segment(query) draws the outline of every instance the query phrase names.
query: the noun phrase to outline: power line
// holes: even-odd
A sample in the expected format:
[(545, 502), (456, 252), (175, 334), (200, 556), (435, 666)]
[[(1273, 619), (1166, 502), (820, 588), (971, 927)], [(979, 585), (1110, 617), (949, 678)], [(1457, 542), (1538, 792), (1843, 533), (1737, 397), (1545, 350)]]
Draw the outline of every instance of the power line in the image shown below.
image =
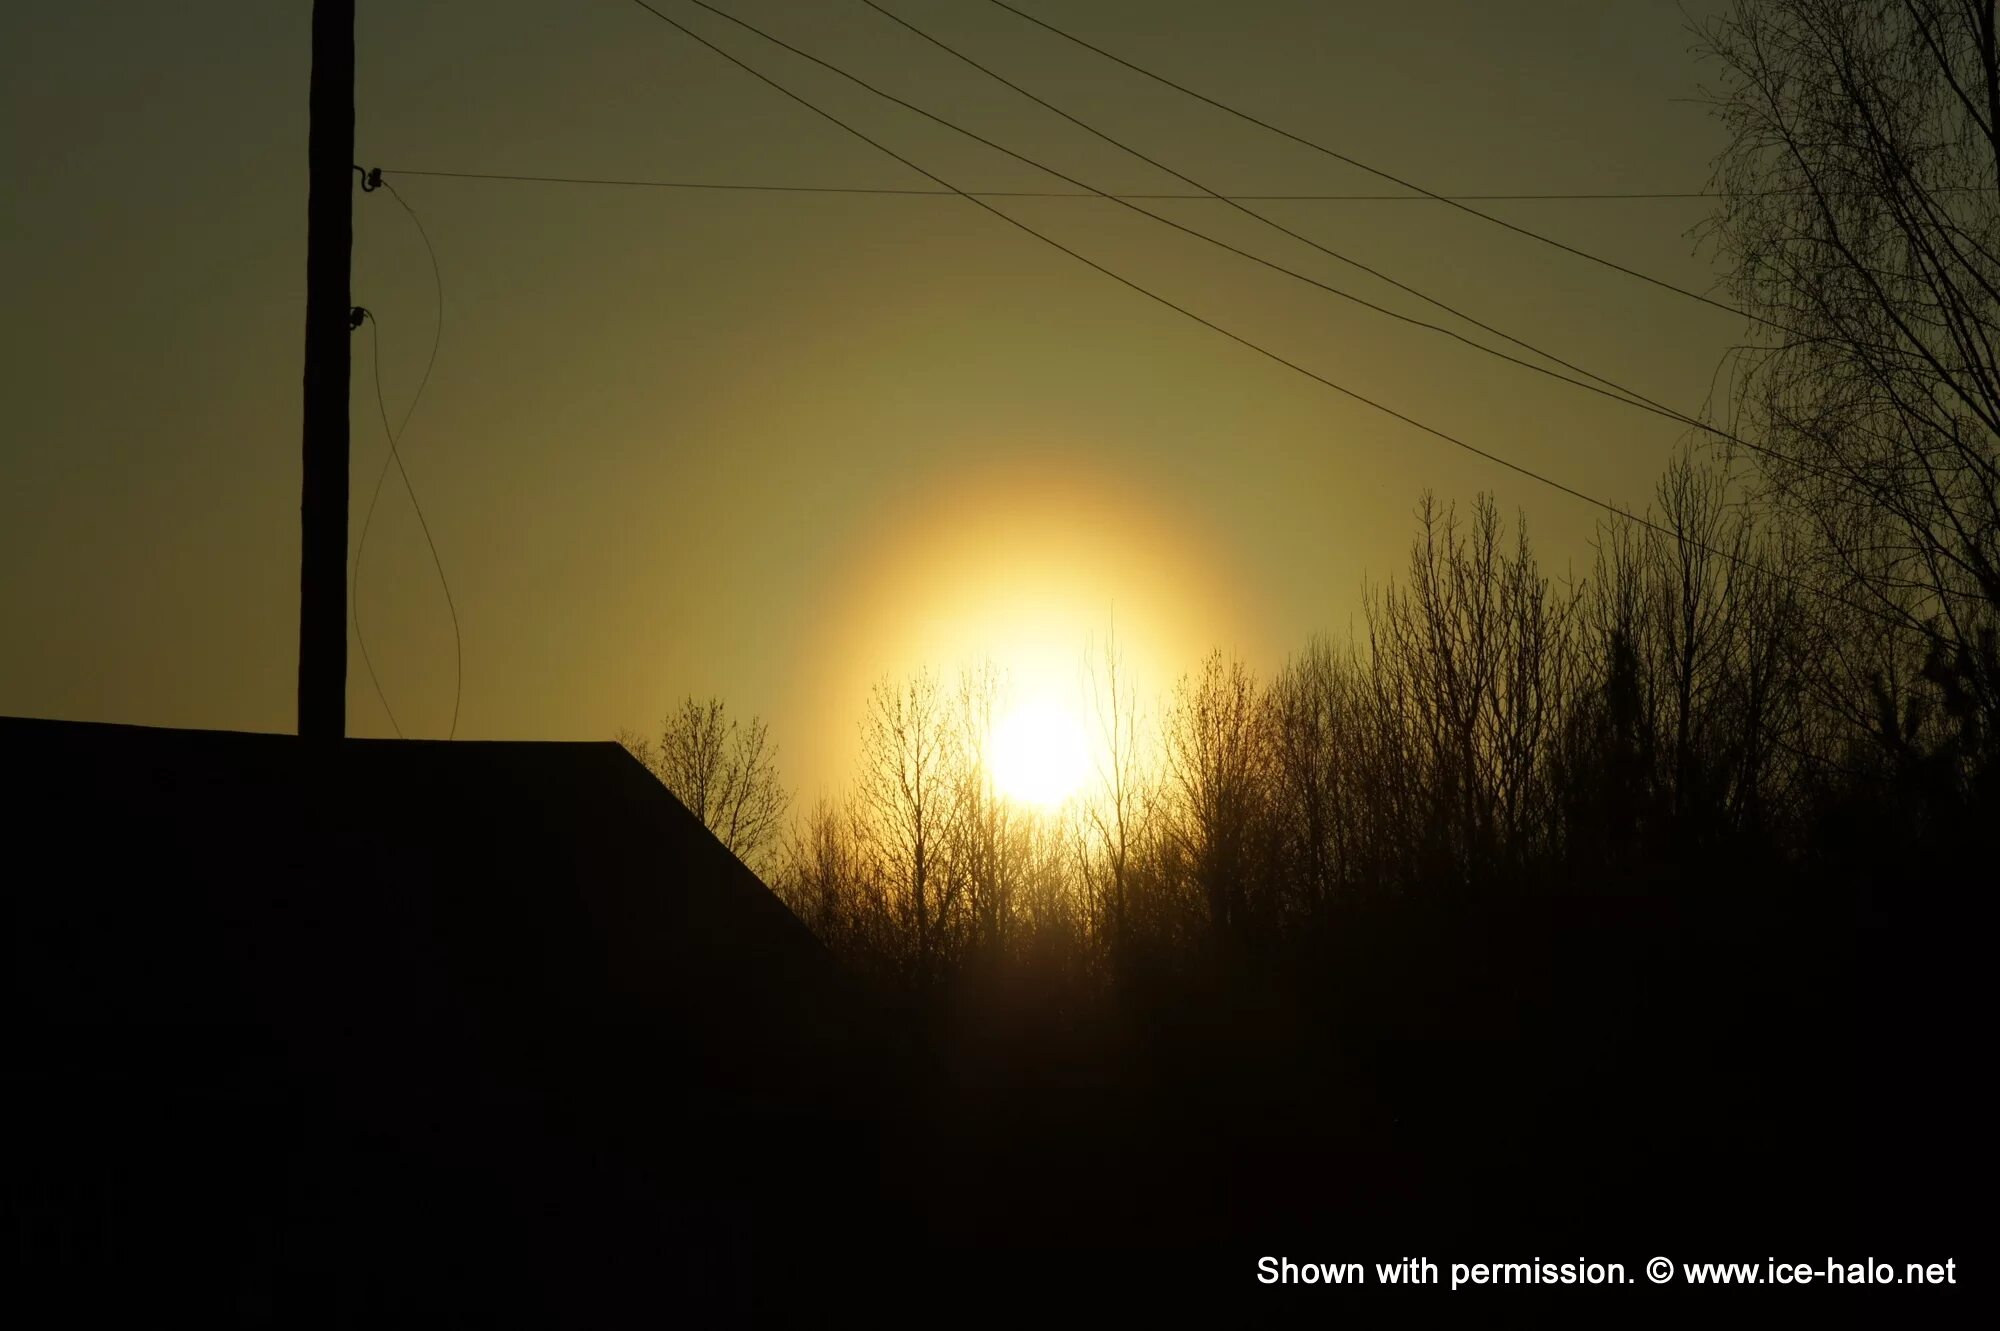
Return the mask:
[[(1884, 620), (1889, 617), (1787, 574), (1769, 570), (1737, 554), (1711, 546), (1607, 502), (1545, 474), (1480, 447), (1345, 386), (1163, 296), (1036, 229), (982, 199), (958, 190), (954, 185), (776, 80), (643, 0), (631, 0), (638, 7), (776, 91), (873, 148), (1005, 222), (1131, 290), (1327, 388), (1457, 448), (1635, 524), (1752, 571)], [(722, 14), (768, 42), (788, 50), (794, 49), (745, 21)], [(701, 0), (689, 0), (700, 7), (721, 14)]]
[(1795, 336), (1807, 336), (1776, 321), (1646, 273), (1478, 209), (1456, 197), (1442, 195), (1223, 102), (1137, 64), (1003, 0), (989, 2), (1053, 34), (1143, 76), (1251, 124), (1410, 191), (1569, 254), (1744, 319), (1760, 323)]
[[(1713, 191), (1468, 193), (1432, 196), (1412, 193), (1257, 193), (1169, 192), (990, 190), (965, 190), (963, 194), (984, 198), (1062, 199), (1124, 199), (1144, 201), (1198, 200), (1232, 202), (1385, 202), (1502, 201), (1541, 202), (1694, 200), (1742, 197)], [(456, 171), (384, 167), (383, 175), (528, 183), (680, 190), (951, 198), (961, 197), (960, 192), (934, 188), (800, 185), (754, 182), (727, 182)], [(1803, 191), (1779, 190), (1755, 193), (1786, 194)]]
[(423, 375), (398, 424), (392, 429), (381, 385), (379, 320), (370, 310), (365, 312), (373, 330), (371, 344), (375, 398), (389, 448), (375, 482), (353, 558), (349, 601), (356, 639), (375, 690), (399, 738), (403, 735), (367, 650), (359, 613), (358, 587), (367, 540), (389, 466), (396, 467), (420, 525), (447, 604), (454, 637), (454, 701), (448, 739), (454, 739), (462, 697), (462, 635), (448, 578), (419, 500), (400, 453), (399, 443), (429, 383), (441, 343), (444, 303), (440, 268), (434, 247), (415, 209), (377, 172), (364, 175), (364, 192), (385, 187), (410, 218), (424, 243), (433, 274), (435, 301), (434, 335)]
[[(1752, 452), (1789, 462), (1783, 455), (1679, 411), (1480, 320), (1373, 267), (1323, 245), (1248, 208), (1231, 204), (1252, 218), (1339, 261), (1353, 267), (1478, 328), (1590, 380), (1586, 382), (1488, 346), (1449, 328), (1397, 311), (1269, 259), (1122, 198), (1112, 198), (1085, 182), (883, 89), (814, 54), (770, 34), (702, 0), (688, 2), (838, 76), (881, 99), (915, 113), (966, 138), (1187, 235), (1384, 316), (1435, 333), (1510, 364), (1735, 443)], [(1201, 190), (1207, 187), (1158, 160), (1093, 127), (868, 0), (862, 2), (989, 77), (1132, 156)], [(1220, 199), (1212, 190), (1198, 197)]]
[[(1610, 391), (1484, 345), (1456, 331), (1391, 309), (1122, 198), (1111, 198), (1084, 181), (968, 129), (947, 118), (885, 90), (812, 53), (791, 44), (701, 0), (690, 2), (840, 77), (875, 96), (924, 117), (964, 137), (1165, 226), (1379, 314), (1439, 334), (1498, 359), (1613, 400), (1640, 407), (1682, 424), (1697, 425), (1696, 421), (1492, 327), (1374, 269), (1244, 209), (1248, 215), (1328, 255), (1419, 298), (1463, 320), (1609, 387)], [(1169, 174), (1180, 174), (1107, 136), (1099, 135), (1117, 147)], [(983, 73), (999, 78), (962, 55)]]
[[(1072, 191), (992, 191), (921, 188), (816, 186), (587, 177), (383, 168), (381, 174), (504, 182), (594, 186), (847, 195), (1104, 200), (1295, 201), (1309, 200), (1430, 202), (1426, 195), (1273, 195), (1176, 192), (1138, 193), (1103, 191), (1088, 187)], [(1477, 326), (1617, 391), (1608, 392), (1486, 346), (1440, 326), (1391, 310), (1149, 211), (1138, 209), (1143, 215), (1386, 316), (1438, 333), (1509, 363), (1644, 410), (1757, 453), (1813, 471), (1814, 465), (1778, 452), (1678, 410), (1485, 323), (1365, 265), (1356, 266)], [(1726, 197), (1715, 193), (1455, 195), (1450, 197), (1482, 199), (1684, 199)], [(1059, 172), (827, 65), (880, 97), (904, 106), (1043, 171), (1070, 179)], [(817, 61), (818, 57), (786, 45), (804, 58)], [(1776, 194), (1797, 192), (1778, 190), (1753, 192)], [(1299, 237), (1325, 253), (1335, 253)], [(1261, 214), (1250, 214), (1272, 225)]]
[[(1604, 395), (1642, 407), (1675, 422), (1707, 430), (1700, 421), (1483, 321), (1372, 266), (1341, 253), (1234, 200), (1227, 199), (1198, 180), (1102, 130), (999, 73), (874, 0), (860, 2), (958, 60), (1104, 142), (1228, 205), (1249, 217), (1340, 262), (1349, 265), (1487, 333), (1615, 391)], [(1542, 373), (1547, 371), (1425, 322), (1419, 326), (1442, 332), (1480, 350)], [(1590, 388), (1564, 376), (1552, 376), (1581, 387)], [(1381, 307), (1364, 302), (1369, 308), (1392, 314)], [(1323, 289), (1348, 294), (1315, 281)]]

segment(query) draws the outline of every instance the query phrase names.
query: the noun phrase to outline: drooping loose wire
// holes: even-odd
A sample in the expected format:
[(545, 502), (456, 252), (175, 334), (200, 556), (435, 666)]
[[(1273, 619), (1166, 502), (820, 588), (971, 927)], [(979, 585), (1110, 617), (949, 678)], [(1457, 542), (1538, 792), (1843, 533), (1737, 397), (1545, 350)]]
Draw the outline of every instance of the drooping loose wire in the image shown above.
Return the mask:
[(374, 484), (356, 547), (351, 576), (350, 605), (357, 641), (377, 693), (399, 737), (403, 735), (368, 654), (360, 619), (358, 589), (367, 541), (390, 466), (395, 466), (418, 520), (447, 603), (454, 637), (454, 694), (452, 715), (447, 737), (454, 740), (462, 701), (462, 636), (454, 598), (432, 533), (398, 447), (433, 373), (441, 343), (444, 309), (441, 270), (433, 243), (415, 210), (377, 170), (364, 175), (364, 189), (386, 188), (413, 223), (425, 247), (433, 275), (435, 310), (433, 337), (423, 374), (399, 421), (392, 427), (381, 382), (379, 320), (371, 311), (366, 314), (373, 329), (372, 348), (374, 391), (388, 450)]

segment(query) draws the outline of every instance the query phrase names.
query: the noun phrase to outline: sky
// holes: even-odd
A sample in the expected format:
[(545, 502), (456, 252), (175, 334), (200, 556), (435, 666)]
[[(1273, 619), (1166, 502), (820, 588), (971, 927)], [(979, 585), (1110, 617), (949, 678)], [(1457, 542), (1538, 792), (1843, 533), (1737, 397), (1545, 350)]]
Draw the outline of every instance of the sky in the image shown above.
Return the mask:
[[(425, 171), (921, 189), (931, 184), (623, 0), (360, 0), (356, 159), (384, 169), (436, 248), (443, 318), (422, 236), (386, 190), (354, 196), (353, 300), (376, 316), (353, 337), (353, 529), (357, 540), (387, 445), (374, 393), (400, 418), (442, 333), (401, 449), (449, 577), (464, 648), (459, 738), (596, 739), (652, 726), (685, 694), (713, 695), (769, 721), (787, 779), (807, 797), (845, 783), (870, 683), (988, 656), (1021, 680), (1073, 679), (1088, 638), (1113, 628), (1146, 692), (1220, 648), (1267, 672), (1317, 632), (1346, 633), (1368, 586), (1402, 569), (1422, 492), (1464, 504), (1483, 491), (1523, 517), (1549, 571), (1583, 570), (1600, 511), (1379, 414), (1166, 309), (959, 198), (598, 187), (429, 177)], [(308, 3), (76, 4), (0, 9), (9, 205), (0, 215), (7, 311), (0, 362), (0, 714), (281, 732), (295, 725)], [(1665, 0), (1369, 5), (1292, 0), (1021, 0), (1022, 5), (1145, 67), (1440, 193), (1699, 191), (1719, 147), (1682, 6)], [(1098, 199), (1008, 199), (995, 205), (1122, 275), (1358, 392), (1601, 499), (1640, 507), (1685, 430), (1405, 326)], [(1425, 200), (1252, 203), (1288, 227), (1662, 402), (1697, 411), (1741, 321)], [(1226, 194), (1380, 193), (1393, 187), (1129, 73), (982, 0), (884, 0), (885, 5), (1098, 128)], [(1104, 191), (1186, 190), (850, 0), (719, 0), (715, 3), (867, 80)], [(392, 476), (370, 526), (356, 608), (401, 734), (444, 736), (454, 710), (453, 630), (416, 517)], [(1063, 191), (1071, 186), (881, 101), (687, 3), (656, 6), (962, 189)], [(1480, 208), (1688, 288), (1716, 291), (1714, 268), (1693, 237), (1703, 200), (1493, 202)], [(1418, 301), (1208, 199), (1145, 206), (1395, 310), (1426, 313)], [(349, 733), (395, 734), (358, 651), (349, 652)]]

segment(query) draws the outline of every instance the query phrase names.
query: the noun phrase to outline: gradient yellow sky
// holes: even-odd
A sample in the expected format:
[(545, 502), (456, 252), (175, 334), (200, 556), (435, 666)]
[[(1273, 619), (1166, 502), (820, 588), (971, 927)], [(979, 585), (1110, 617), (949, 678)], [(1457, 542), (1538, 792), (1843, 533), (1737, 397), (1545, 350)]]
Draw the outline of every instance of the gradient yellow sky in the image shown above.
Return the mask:
[[(623, 190), (393, 177), (435, 238), (446, 289), (443, 351), (404, 447), (453, 581), (465, 642), (462, 737), (597, 738), (654, 721), (680, 694), (714, 692), (769, 719), (804, 795), (841, 782), (869, 680), (990, 650), (1003, 662), (1048, 660), (1109, 619), (1161, 683), (1216, 644), (1268, 668), (1317, 629), (1345, 629), (1364, 581), (1399, 570), (1420, 490), (1524, 510), (1550, 563), (1587, 560), (1592, 510), (1369, 411), (1164, 310), (957, 199)], [(10, 206), (0, 214), (7, 298), (0, 548), (0, 713), (276, 731), (293, 725), (308, 4), (10, 6), (0, 15)], [(1676, 3), (1041, 2), (1029, 6), (1158, 71), (1442, 191), (1698, 190), (1716, 146)], [(625, 2), (360, 3), (357, 144), (364, 166), (821, 185), (926, 185)], [(1009, 202), (1021, 219), (1293, 359), (1478, 444), (1612, 500), (1642, 504), (1679, 430), (1374, 315), (1097, 200)], [(1695, 410), (1737, 325), (1727, 316), (1573, 260), (1427, 201), (1259, 204), (1293, 227), (1669, 404)], [(1237, 193), (1375, 192), (1380, 183), (1117, 70), (978, 0), (886, 0), (1003, 72), (1206, 183)], [(851, 0), (740, 0), (732, 10), (900, 94), (1108, 190), (1184, 188), (973, 74)], [(391, 489), (371, 536), (360, 603), (383, 684), (410, 734), (442, 734), (452, 705), (450, 627), (409, 505)], [(873, 99), (675, 0), (660, 6), (958, 184), (993, 190), (1067, 187)], [(385, 392), (398, 411), (420, 374), (434, 319), (429, 267), (410, 221), (381, 193), (357, 197), (354, 298), (380, 317)], [(1687, 235), (1700, 201), (1487, 204), (1493, 211), (1698, 290), (1714, 277)], [(1401, 310), (1417, 303), (1213, 202), (1159, 204), (1178, 219)], [(355, 341), (355, 527), (383, 455), (365, 328)], [(357, 655), (350, 664), (350, 731), (389, 733)]]

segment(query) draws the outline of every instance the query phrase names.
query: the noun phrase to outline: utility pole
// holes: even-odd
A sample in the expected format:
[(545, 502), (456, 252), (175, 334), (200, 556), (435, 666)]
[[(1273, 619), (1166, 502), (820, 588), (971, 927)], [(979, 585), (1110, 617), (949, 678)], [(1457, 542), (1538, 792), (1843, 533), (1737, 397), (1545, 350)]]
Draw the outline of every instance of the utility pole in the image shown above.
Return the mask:
[(349, 501), (350, 268), (352, 243), (352, 181), (354, 162), (354, 0), (313, 0), (309, 108), (309, 172), (306, 335), (305, 341), (300, 605), (297, 727), (300, 737), (335, 741), (344, 737), (347, 648), (346, 580)]

